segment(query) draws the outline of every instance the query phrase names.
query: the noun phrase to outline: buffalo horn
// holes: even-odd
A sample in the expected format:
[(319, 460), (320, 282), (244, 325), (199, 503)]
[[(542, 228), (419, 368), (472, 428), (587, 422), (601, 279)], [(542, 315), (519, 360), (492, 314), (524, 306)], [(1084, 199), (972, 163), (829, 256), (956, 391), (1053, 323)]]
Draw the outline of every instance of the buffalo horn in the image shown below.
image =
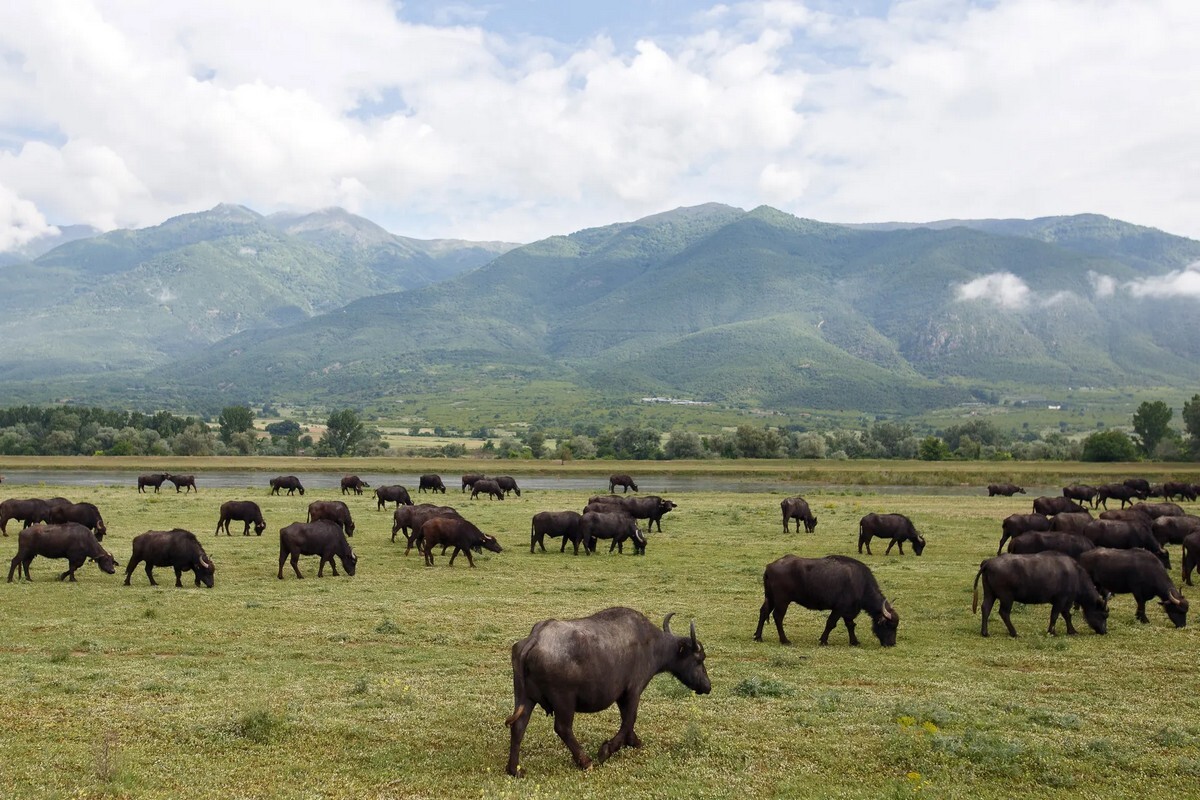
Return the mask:
[(697, 647), (696, 626), (693, 619), (690, 624), (690, 637), (693, 647)]
[(893, 616), (889, 603), (886, 599), (882, 607), (882, 615), (885, 619), (892, 620)]
[(671, 629), (670, 631), (669, 624), (671, 619), (675, 614), (675, 612), (669, 612), (664, 618), (662, 627), (664, 632), (671, 634)]
[(1169, 595), (1170, 602), (1176, 605), (1181, 605), (1182, 601), (1182, 597), (1175, 592), (1173, 590)]

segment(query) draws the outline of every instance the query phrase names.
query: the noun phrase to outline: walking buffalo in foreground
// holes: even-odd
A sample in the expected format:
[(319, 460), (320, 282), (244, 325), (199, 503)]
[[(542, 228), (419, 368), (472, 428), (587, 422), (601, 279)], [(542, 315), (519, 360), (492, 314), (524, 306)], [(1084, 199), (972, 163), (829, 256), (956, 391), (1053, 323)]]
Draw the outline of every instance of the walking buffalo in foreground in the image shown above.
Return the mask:
[(793, 602), (810, 609), (831, 612), (819, 641), (821, 645), (827, 645), (829, 636), (840, 618), (844, 623), (852, 646), (858, 646), (854, 619), (864, 610), (871, 618), (873, 632), (883, 646), (895, 646), (899, 615), (886, 600), (871, 570), (863, 563), (851, 557), (832, 555), (821, 558), (802, 558), (789, 554), (767, 565), (763, 578), (765, 600), (760, 609), (760, 617), (754, 639), (761, 642), (765, 622), (773, 613), (780, 643), (791, 644), (783, 629), (783, 620), (789, 604)]
[(781, 500), (781, 508), (783, 519), (784, 532), (789, 533), (789, 520), (796, 519), (796, 531), (798, 534), (801, 522), (803, 522), (806, 533), (813, 533), (817, 524), (817, 518), (812, 514), (808, 503), (804, 498), (797, 496)]
[(990, 484), (987, 488), (989, 497), (998, 496), (1002, 496), (1011, 497), (1017, 493), (1024, 494), (1026, 493), (1025, 489), (1014, 484)]
[(1171, 581), (1166, 570), (1154, 556), (1141, 548), (1126, 550), (1098, 547), (1081, 554), (1078, 559), (1101, 593), (1114, 594), (1132, 594), (1137, 604), (1136, 619), (1144, 624), (1149, 622), (1145, 612), (1146, 600), (1158, 597), (1167, 616), (1178, 628), (1185, 627), (1188, 608), (1188, 603)]
[(423, 554), (426, 566), (433, 566), (433, 547), (442, 546), (444, 551), (447, 546), (455, 547), (448, 565), (452, 565), (459, 552), (465, 554), (471, 568), (475, 566), (470, 550), (481, 548), (497, 553), (502, 552), (502, 548), (495, 538), (482, 532), (472, 523), (460, 517), (438, 516), (427, 520), (421, 527), (421, 534), (424, 540)]
[(622, 722), (616, 734), (602, 745), (596, 759), (600, 764), (624, 747), (640, 747), (642, 743), (634, 729), (641, 695), (653, 677), (667, 671), (696, 694), (708, 694), (712, 687), (704, 665), (705, 651), (698, 641), (694, 621), (687, 636), (675, 636), (668, 626), (673, 613), (664, 618), (661, 631), (637, 611), (616, 606), (581, 619), (562, 620), (548, 619), (534, 625), (529, 635), (512, 646), (514, 712), (504, 721), (510, 729), (510, 752), (506, 771), (520, 778), (525, 772), (520, 763), (520, 746), (534, 708), (539, 705), (554, 718), (554, 730), (568, 748), (577, 766), (586, 770), (593, 764), (572, 732), (575, 713), (596, 713), (617, 704)]
[(299, 556), (304, 555), (317, 555), (320, 559), (318, 577), (323, 577), (324, 566), (328, 563), (335, 577), (339, 575), (334, 560), (335, 556), (340, 560), (347, 575), (354, 576), (356, 569), (357, 557), (353, 552), (341, 527), (327, 519), (314, 522), (304, 523), (297, 522), (280, 529), (280, 547), (278, 579), (282, 580), (284, 564), (290, 556), (292, 566), (298, 580), (304, 578), (298, 568)]
[(91, 530), (74, 522), (60, 525), (38, 524), (24, 529), (18, 534), (18, 550), (11, 562), (8, 582), (12, 582), (14, 573), (21, 569), (26, 580), (31, 580), (29, 565), (36, 556), (67, 559), (69, 568), (59, 576), (59, 580), (76, 581), (75, 572), (88, 560), (94, 560), (103, 573), (114, 574), (117, 562), (101, 545)]
[(870, 540), (875, 537), (891, 539), (884, 555), (891, 553), (892, 546), (898, 546), (899, 552), (903, 556), (903, 543), (907, 541), (911, 542), (914, 553), (920, 557), (926, 544), (924, 537), (917, 531), (909, 518), (901, 514), (884, 514), (870, 513), (860, 519), (859, 531), (858, 551), (861, 555), (865, 544), (867, 554), (871, 556)]
[[(530, 553), (535, 553), (535, 545), (545, 552), (544, 537), (562, 537), (560, 552), (564, 552), (568, 540), (574, 544), (574, 554), (578, 556), (579, 544), (584, 540), (581, 528), (582, 515), (575, 511), (567, 510), (565, 511), (540, 511), (532, 517), (531, 526)], [(585, 553), (590, 553), (587, 548), (585, 543)]]
[(1006, 554), (983, 560), (975, 579), (972, 613), (978, 609), (980, 579), (984, 588), (982, 611), (981, 635), (987, 638), (989, 617), (994, 604), (999, 601), (999, 614), (1011, 637), (1018, 636), (1010, 618), (1014, 601), (1026, 604), (1052, 604), (1048, 633), (1055, 634), (1056, 619), (1062, 615), (1069, 635), (1077, 634), (1070, 616), (1073, 605), (1081, 606), (1087, 622), (1097, 634), (1106, 634), (1108, 612), (1106, 603), (1086, 571), (1074, 558), (1059, 552), (1046, 551), (1034, 554)]
[(83, 525), (93, 531), (98, 541), (103, 539), (108, 531), (97, 507), (91, 503), (84, 502), (82, 503), (59, 503), (49, 506), (48, 522), (55, 524), (62, 524), (68, 522), (75, 522)]
[(191, 570), (194, 574), (196, 586), (204, 585), (209, 588), (213, 588), (215, 567), (193, 532), (181, 529), (174, 529), (170, 531), (148, 531), (133, 538), (132, 555), (126, 567), (125, 585), (130, 585), (131, 576), (139, 563), (145, 562), (145, 571), (151, 585), (157, 585), (153, 575), (153, 567), (170, 567), (174, 569), (176, 578), (176, 587), (182, 587), (182, 572)]

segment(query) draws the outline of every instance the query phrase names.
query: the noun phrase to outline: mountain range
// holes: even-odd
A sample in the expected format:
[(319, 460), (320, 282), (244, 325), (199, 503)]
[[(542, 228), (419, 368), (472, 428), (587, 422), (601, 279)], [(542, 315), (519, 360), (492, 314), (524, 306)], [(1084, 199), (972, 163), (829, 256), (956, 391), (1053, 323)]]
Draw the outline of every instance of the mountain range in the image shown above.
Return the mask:
[(239, 206), (221, 206), (140, 231), (119, 231), (64, 244), (30, 261), (0, 267), (8, 291), (0, 302), (0, 375), (10, 399), (35, 379), (75, 398), (171, 398), (174, 403), (268, 402), (283, 395), (298, 402), (363, 404), (418, 394), (468, 392), (552, 382), (594, 398), (667, 396), (763, 410), (838, 409), (904, 414), (958, 403), (997, 392), (1081, 386), (1191, 386), (1200, 380), (1200, 305), (1189, 291), (1190, 266), (1200, 261), (1200, 242), (1096, 215), (1017, 220), (953, 220), (924, 224), (837, 225), (802, 219), (768, 207), (747, 210), (709, 204), (519, 245), (403, 239), (342, 210), (264, 217)]

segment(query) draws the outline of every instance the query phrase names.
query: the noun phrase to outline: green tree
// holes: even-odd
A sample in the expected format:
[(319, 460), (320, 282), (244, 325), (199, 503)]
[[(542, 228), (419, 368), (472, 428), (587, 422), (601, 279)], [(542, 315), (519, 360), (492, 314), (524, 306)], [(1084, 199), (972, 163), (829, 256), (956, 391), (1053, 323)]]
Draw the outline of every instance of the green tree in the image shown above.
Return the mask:
[(228, 446), (235, 434), (244, 433), (252, 430), (255, 414), (251, 408), (241, 405), (236, 405), (223, 408), (218, 420), (220, 428), (220, 440)]
[(673, 431), (669, 436), (665, 446), (665, 457), (672, 460), (679, 459), (696, 459), (704, 457), (700, 437), (695, 433), (679, 431)]
[(1140, 404), (1133, 416), (1133, 429), (1140, 439), (1141, 447), (1146, 455), (1153, 455), (1158, 445), (1168, 434), (1170, 421), (1173, 415), (1173, 410), (1164, 402), (1159, 400), (1154, 402), (1147, 401)]
[(1181, 415), (1184, 426), (1190, 438), (1190, 442), (1193, 453), (1200, 453), (1200, 394), (1194, 394), (1190, 401), (1185, 401)]
[(523, 440), (525, 444), (529, 449), (533, 458), (538, 459), (542, 458), (545, 453), (545, 446), (546, 436), (541, 430), (531, 430), (524, 435)]
[(921, 440), (918, 450), (919, 458), (928, 461), (939, 461), (948, 459), (952, 453), (945, 441), (936, 436), (928, 436)]
[(366, 436), (365, 428), (357, 412), (351, 409), (344, 409), (331, 413), (326, 423), (326, 430), (318, 443), (318, 453), (340, 457), (354, 455), (360, 443)]
[(1081, 459), (1090, 462), (1107, 462), (1132, 461), (1137, 459), (1138, 451), (1137, 447), (1127, 434), (1119, 430), (1107, 430), (1091, 434), (1084, 440)]
[(298, 439), (301, 432), (301, 426), (296, 421), (288, 419), (279, 422), (271, 423), (266, 426), (267, 433), (271, 435), (273, 439)]

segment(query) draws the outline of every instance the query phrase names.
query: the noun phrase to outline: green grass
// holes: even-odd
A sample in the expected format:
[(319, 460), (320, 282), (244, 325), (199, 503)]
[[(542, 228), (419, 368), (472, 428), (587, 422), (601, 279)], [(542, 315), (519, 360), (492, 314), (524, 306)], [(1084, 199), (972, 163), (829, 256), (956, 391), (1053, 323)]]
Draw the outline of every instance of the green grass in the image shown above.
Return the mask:
[[(315, 558), (301, 561), (306, 580), (277, 580), (277, 528), (302, 516), (309, 500), (332, 498), (337, 490), (313, 490), (305, 497), (268, 497), (265, 490), (205, 490), (193, 495), (138, 495), (133, 487), (4, 486), (0, 496), (55, 495), (98, 503), (110, 527), (105, 544), (124, 564), (134, 534), (178, 525), (196, 531), (217, 567), (216, 589), (174, 588), (170, 570), (156, 570), (157, 589), (137, 570), (129, 588), (88, 564), (73, 585), (52, 580), (61, 563), (34, 559), (33, 582), (0, 586), (0, 685), (10, 709), (0, 730), (0, 787), (11, 797), (281, 797), (285, 798), (502, 797), (1056, 797), (1189, 796), (1200, 768), (1200, 706), (1190, 688), (1199, 636), (1194, 626), (1176, 631), (1153, 604), (1148, 626), (1135, 623), (1131, 598), (1114, 599), (1109, 636), (1047, 637), (1048, 607), (1019, 608), (1013, 619), (1021, 638), (979, 638), (979, 617), (970, 615), (971, 584), (980, 560), (994, 553), (1002, 516), (1028, 509), (1030, 499), (806, 492), (820, 523), (815, 535), (781, 533), (778, 493), (675, 494), (679, 507), (650, 538), (647, 556), (528, 554), (529, 517), (538, 510), (581, 507), (588, 492), (533, 492), (501, 502), (446, 497), (505, 545), (505, 553), (477, 556), (477, 569), (438, 556), (432, 569), (390, 542), (390, 513), (374, 511), (369, 497), (348, 498), (357, 522), (358, 575), (317, 579)], [(693, 617), (707, 652), (713, 694), (698, 698), (668, 676), (657, 677), (644, 695), (637, 727), (644, 744), (582, 774), (541, 713), (530, 722), (522, 754), (523, 782), (504, 776), (512, 698), (509, 648), (542, 618), (580, 616), (620, 603), (658, 620), (674, 610), (680, 629)], [(901, 616), (897, 648), (882, 649), (860, 617), (861, 648), (850, 648), (840, 626), (825, 649), (816, 645), (825, 615), (792, 606), (784, 623), (794, 646), (781, 647), (769, 622), (761, 644), (753, 641), (765, 564), (782, 555), (855, 554), (857, 519), (871, 510), (909, 513), (930, 542), (924, 556), (864, 556)], [(218, 505), (233, 497), (259, 501), (270, 525), (263, 537), (213, 536)], [(576, 718), (576, 734), (591, 755), (619, 724), (616, 710)], [(5, 559), (17, 548), (12, 534), (0, 544)]]

